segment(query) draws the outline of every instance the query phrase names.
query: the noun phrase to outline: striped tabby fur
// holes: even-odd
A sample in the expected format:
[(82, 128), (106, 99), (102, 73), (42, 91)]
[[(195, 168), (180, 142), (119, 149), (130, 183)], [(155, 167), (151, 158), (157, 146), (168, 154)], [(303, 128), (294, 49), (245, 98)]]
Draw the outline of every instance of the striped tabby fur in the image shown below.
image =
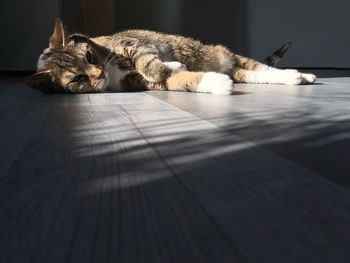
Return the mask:
[(43, 51), (38, 60), (37, 73), (27, 78), (26, 82), (30, 87), (45, 92), (67, 92), (74, 93), (145, 90), (149, 89), (200, 92), (219, 94), (231, 94), (233, 90), (233, 82), (286, 84), (296, 85), (312, 83), (317, 79), (314, 75), (301, 73), (295, 70), (283, 70), (271, 67), (255, 60), (238, 55), (233, 53), (225, 47), (220, 45), (205, 45), (194, 39), (144, 30), (131, 30), (117, 33), (113, 35), (90, 38), (75, 34), (67, 37), (61, 21), (57, 19), (53, 34), (49, 40), (49, 47)]

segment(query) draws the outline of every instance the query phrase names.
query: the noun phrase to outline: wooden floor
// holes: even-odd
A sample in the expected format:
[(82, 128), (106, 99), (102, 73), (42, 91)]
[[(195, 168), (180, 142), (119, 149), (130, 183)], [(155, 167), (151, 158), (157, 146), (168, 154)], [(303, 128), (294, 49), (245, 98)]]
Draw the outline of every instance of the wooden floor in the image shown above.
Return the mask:
[(102, 263), (107, 262), (144, 263), (241, 263), (333, 263), (350, 263), (350, 78), (320, 79), (319, 84), (311, 86), (237, 85), (235, 95), (229, 96), (168, 92), (151, 92), (108, 94), (60, 95), (43, 95), (27, 88), (17, 78), (4, 78), (0, 83), (0, 263), (7, 263)]

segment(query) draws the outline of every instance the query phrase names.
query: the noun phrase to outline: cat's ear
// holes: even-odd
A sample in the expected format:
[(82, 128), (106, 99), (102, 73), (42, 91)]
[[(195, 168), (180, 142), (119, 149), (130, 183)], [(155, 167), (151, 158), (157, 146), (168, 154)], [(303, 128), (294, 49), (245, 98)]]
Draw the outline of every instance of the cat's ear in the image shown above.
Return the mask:
[(63, 48), (65, 44), (65, 34), (63, 25), (62, 21), (58, 18), (57, 17), (55, 24), (54, 31), (52, 35), (49, 40), (49, 47), (52, 48)]
[(52, 80), (51, 73), (50, 71), (43, 71), (34, 74), (30, 76), (25, 79), (25, 84), (30, 87), (36, 90), (46, 93), (51, 93), (53, 89), (53, 84)]

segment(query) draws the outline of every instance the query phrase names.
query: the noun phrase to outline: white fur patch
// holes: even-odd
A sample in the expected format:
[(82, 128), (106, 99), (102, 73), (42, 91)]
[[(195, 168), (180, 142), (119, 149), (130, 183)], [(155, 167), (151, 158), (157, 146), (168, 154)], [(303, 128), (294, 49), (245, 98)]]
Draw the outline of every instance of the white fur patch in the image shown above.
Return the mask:
[(293, 85), (297, 85), (301, 84), (303, 80), (302, 75), (302, 74), (297, 71), (286, 70), (276, 71), (277, 77), (277, 83), (284, 84)]
[(255, 70), (260, 71), (278, 71), (281, 69), (276, 68), (263, 64), (262, 64)]
[(303, 84), (307, 84), (314, 83), (317, 78), (315, 75), (311, 74), (302, 73), (297, 70), (293, 69), (284, 69), (284, 70), (272, 67), (265, 65), (260, 65), (257, 71), (248, 71), (246, 78), (246, 81), (250, 83), (262, 83), (281, 84), (296, 85)]
[(43, 52), (39, 57), (37, 64), (37, 70), (42, 70), (46, 65), (48, 61), (49, 60), (45, 60), (44, 57), (45, 57), (44, 55), (49, 52), (50, 52), (50, 48), (47, 48), (43, 50)]
[(304, 84), (311, 84), (315, 82), (317, 78), (314, 74), (310, 74), (302, 73), (303, 83)]
[(233, 82), (229, 76), (227, 75), (214, 72), (208, 72), (203, 74), (203, 76), (200, 82), (197, 87), (197, 92), (209, 93), (227, 95), (232, 94), (234, 88), (233, 83)]
[(303, 80), (302, 75), (302, 74), (296, 71), (288, 70), (281, 70), (275, 69), (277, 70), (268, 70), (262, 71), (264, 70), (256, 71), (247, 71), (245, 80), (249, 83), (275, 84), (279, 84), (296, 85), (301, 84)]
[(187, 69), (185, 65), (177, 61), (172, 61), (168, 62), (164, 62), (162, 63), (173, 71), (175, 72), (182, 71), (187, 71)]
[(294, 69), (284, 69), (284, 71), (295, 72), (300, 72), (298, 70)]
[(117, 67), (110, 67), (106, 73), (106, 80), (103, 87), (103, 90), (118, 91), (122, 91), (123, 89), (122, 85), (122, 81), (125, 77), (127, 75), (131, 72), (129, 71), (123, 71), (121, 70)]
[(270, 70), (271, 67), (268, 66), (264, 64), (259, 65), (256, 69), (258, 71), (266, 71)]
[(38, 71), (42, 69), (43, 69), (46, 64), (46, 62), (43, 58), (43, 54), (42, 53), (39, 57), (37, 64), (37, 69)]

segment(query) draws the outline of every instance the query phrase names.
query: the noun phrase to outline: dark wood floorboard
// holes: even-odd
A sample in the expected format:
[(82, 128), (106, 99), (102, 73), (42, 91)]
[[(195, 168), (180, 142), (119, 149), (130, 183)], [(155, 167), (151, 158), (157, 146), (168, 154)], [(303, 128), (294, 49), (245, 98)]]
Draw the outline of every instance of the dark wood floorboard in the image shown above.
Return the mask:
[(349, 79), (325, 79), (323, 86), (294, 87), (237, 85), (236, 96), (159, 92), (111, 94), (57, 95), (42, 95), (28, 89), (17, 80), (3, 80), (0, 84), (0, 135), (1, 140), (0, 189), (0, 262), (28, 263), (95, 262), (174, 262), (250, 262), (254, 263), (287, 262), (346, 263), (350, 261), (350, 195), (348, 177), (350, 171), (347, 160), (349, 117), (348, 111)]

